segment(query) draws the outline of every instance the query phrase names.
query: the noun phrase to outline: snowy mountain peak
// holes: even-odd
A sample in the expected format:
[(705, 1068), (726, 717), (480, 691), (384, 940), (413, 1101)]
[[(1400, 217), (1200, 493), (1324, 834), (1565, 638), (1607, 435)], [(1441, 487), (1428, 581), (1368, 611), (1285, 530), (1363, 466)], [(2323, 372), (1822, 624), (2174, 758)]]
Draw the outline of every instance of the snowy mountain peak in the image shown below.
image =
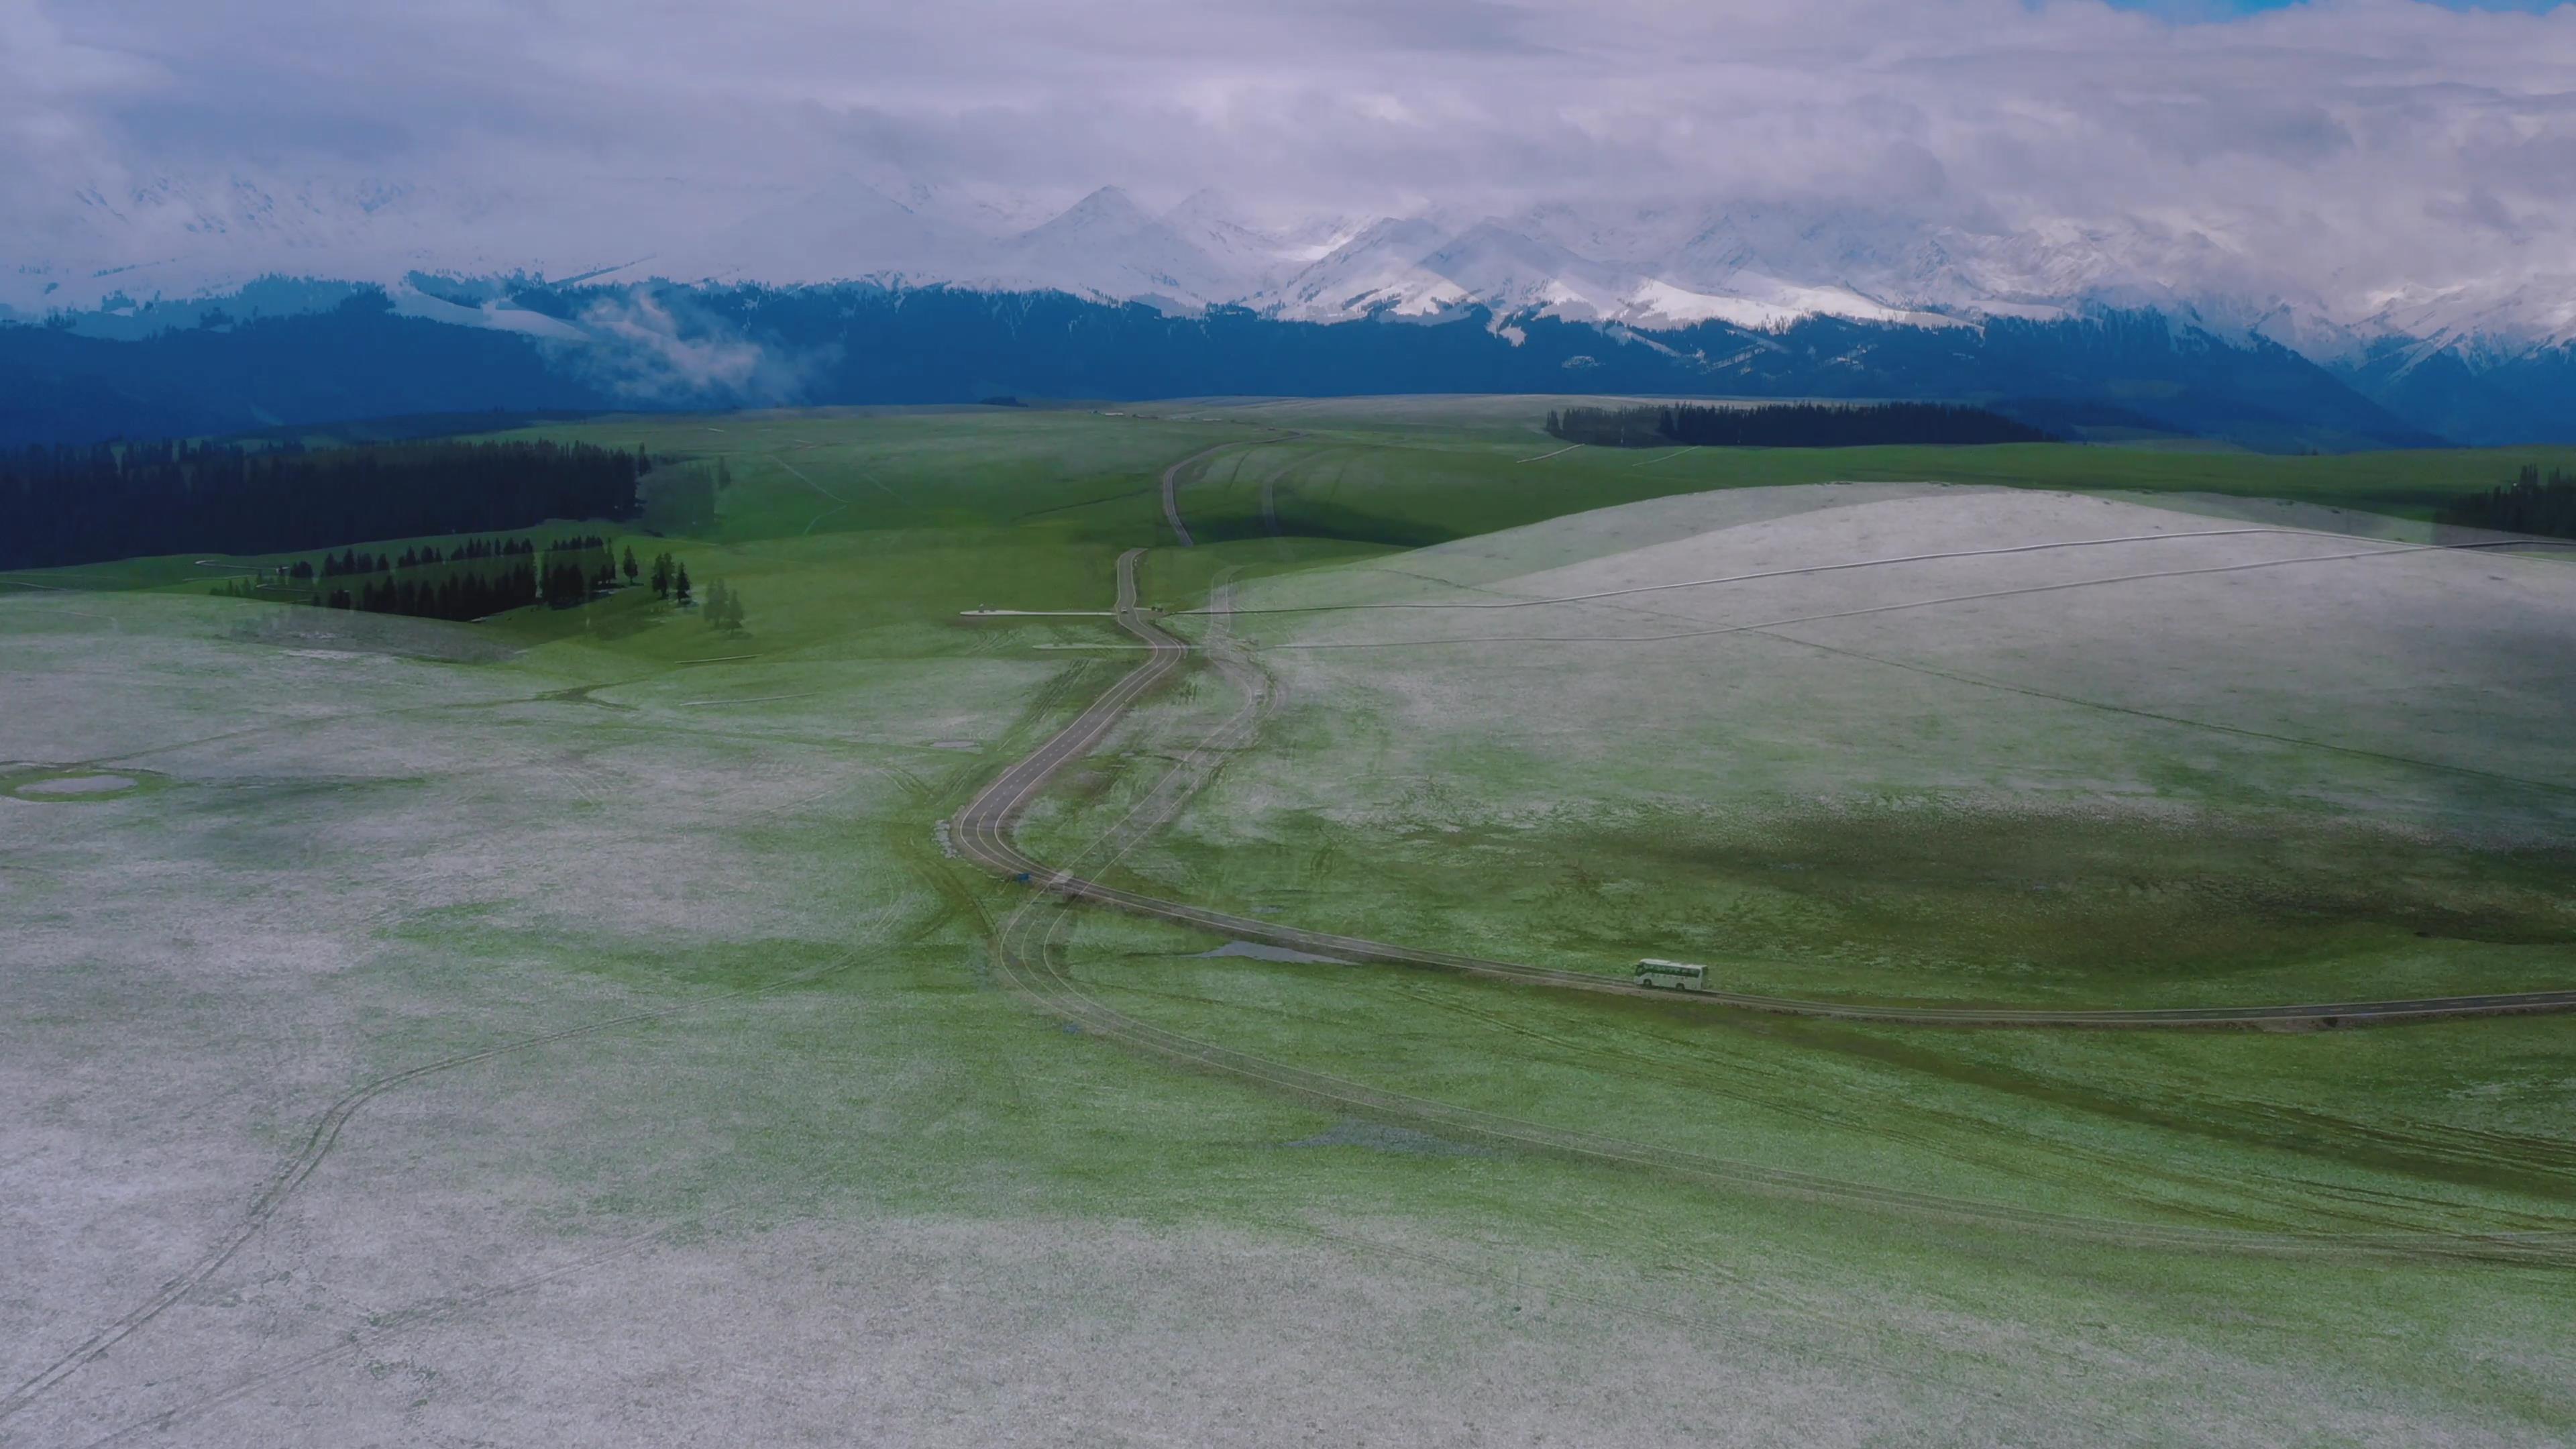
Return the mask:
[(1123, 189), (1111, 185), (1098, 188), (1054, 218), (1026, 233), (1023, 239), (1085, 235), (1127, 235), (1152, 225), (1152, 220)]
[(645, 183), (603, 179), (583, 204), (601, 214), (652, 217), (601, 255), (596, 222), (565, 205), (508, 192), (415, 186), (381, 176), (329, 182), (228, 172), (208, 177), (149, 177), (76, 189), (57, 210), (0, 218), (0, 317), (101, 311), (113, 303), (225, 295), (266, 274), (397, 284), (409, 274), (575, 277), (614, 267), (617, 278), (790, 284), (858, 279), (1002, 290), (1052, 289), (1185, 311), (1226, 303), (1302, 320), (1442, 316), (1468, 307), (1664, 329), (1710, 322), (1769, 329), (1817, 316), (1935, 327), (1992, 318), (2054, 319), (2112, 308), (2153, 308), (2229, 339), (2263, 338), (2323, 361), (2353, 359), (2392, 335), (2431, 342), (2475, 362), (2576, 340), (2576, 286), (2566, 276), (2514, 275), (2474, 284), (2393, 288), (2342, 296), (2175, 220), (2144, 218), (1941, 221), (1864, 209), (1677, 197), (1629, 206), (1542, 200), (1509, 215), (1295, 216), (1250, 211), (1220, 189), (1204, 189), (1157, 213), (1114, 184), (1054, 207), (992, 188), (950, 186), (882, 166), (861, 166), (811, 186), (746, 186), (674, 214)]
[(1002, 249), (1001, 270), (973, 280), (999, 285), (1053, 288), (1111, 300), (1141, 300), (1168, 307), (1194, 308), (1238, 297), (1258, 286), (1252, 278), (1145, 211), (1121, 189), (1103, 186), (1050, 220), (1009, 240)]

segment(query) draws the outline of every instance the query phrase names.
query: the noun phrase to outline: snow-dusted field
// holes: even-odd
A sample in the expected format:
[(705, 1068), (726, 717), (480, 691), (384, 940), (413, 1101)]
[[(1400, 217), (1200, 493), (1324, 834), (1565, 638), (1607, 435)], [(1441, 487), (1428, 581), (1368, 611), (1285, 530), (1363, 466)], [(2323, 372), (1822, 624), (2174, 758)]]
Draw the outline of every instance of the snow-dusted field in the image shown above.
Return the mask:
[[(2018, 1242), (1425, 1141), (1142, 1060), (1041, 1018), (992, 984), (982, 923), (1016, 897), (941, 855), (935, 822), (1118, 667), (964, 632), (908, 655), (840, 645), (682, 669), (580, 637), (511, 655), (467, 630), (389, 628), (165, 595), (0, 598), (0, 1444), (203, 1443), (1617, 1444), (2553, 1442), (2570, 1426), (2562, 1274), (2418, 1264), (2241, 1261)], [(1278, 712), (1166, 841), (1139, 852), (1210, 883), (1298, 810), (1394, 832), (1592, 817), (1591, 803), (1638, 791), (1714, 816), (1898, 795), (2186, 815), (2252, 792), (2285, 809), (2374, 816), (2406, 831), (2540, 838), (2565, 827), (2550, 740), (2566, 687), (2571, 570), (2523, 559), (2398, 555), (1780, 624), (1771, 621), (2136, 570), (2254, 563), (2344, 550), (2332, 536), (2168, 537), (2226, 520), (2086, 499), (1925, 488), (1819, 489), (1667, 500), (1243, 591), (1242, 603), (1537, 599), (1884, 554), (2159, 532), (2166, 541), (1796, 577), (1531, 609), (1248, 615), (1236, 624), (1282, 687)], [(1222, 943), (1091, 918), (1075, 932), (1075, 960), (1136, 993), (1367, 1072), (1456, 1060), (1541, 1113), (1598, 1110), (1626, 1067), (1696, 1084), (1663, 1037), (1588, 1019), (1497, 1034), (1481, 997), (1435, 1011), (1420, 982), (1373, 983), (1355, 1051), (1316, 1012), (1332, 968), (1207, 952)], [(1729, 1068), (1777, 1093), (1802, 1154), (1850, 1153), (1875, 1087), (1746, 1038)], [(2565, 1092), (2529, 1022), (2449, 1111), (2498, 1140), (2563, 1124)], [(1103, 762), (1110, 803), (1235, 702), (1209, 675), (1144, 716)], [(1975, 1101), (1889, 1161), (1973, 1160), (2022, 1127)], [(1607, 1034), (1604, 1075), (1558, 1098), (1557, 1034)], [(1301, 913), (1332, 894), (1325, 865), (1250, 882), (1261, 904)], [(1632, 644), (1401, 641), (1674, 633), (1755, 622), (1763, 630)], [(2463, 1219), (2543, 1192), (2520, 1181), (2425, 1208)], [(2122, 1184), (2129, 1126), (2078, 1140)], [(43, 789), (85, 771), (134, 780), (131, 790)], [(2331, 1136), (2340, 1121), (2284, 1084), (2281, 1101)], [(742, 564), (764, 603), (790, 585)]]
[(2552, 830), (2569, 818), (2564, 724), (2576, 702), (2576, 567), (2561, 557), (2427, 548), (2360, 514), (2239, 504), (2205, 513), (2083, 496), (1928, 485), (1824, 485), (1669, 497), (1417, 551), (1384, 567), (1312, 573), (1248, 590), (1244, 626), (1295, 697), (1384, 722), (1352, 769), (1398, 774), (1461, 742), (1545, 763), (1489, 782), (1498, 800), (1622, 789), (1726, 803), (1915, 791), (1968, 791), (2085, 801), (2191, 797), (2151, 787), (2148, 775), (2176, 764), (2207, 774), (2202, 793), (2274, 795), (2406, 821)]
[[(147, 764), (160, 787), (110, 800), (0, 798), (0, 1184), (0, 1335), (8, 1393), (0, 1444), (82, 1444), (121, 1434), (196, 1443), (1495, 1443), (1613, 1436), (1630, 1443), (1800, 1437), (1815, 1376), (1777, 1348), (1718, 1371), (1731, 1390), (1723, 1416), (1703, 1401), (1704, 1365), (1665, 1325), (1585, 1305), (1582, 1264), (1531, 1262), (1517, 1286), (1471, 1250), (1453, 1267), (1414, 1256), (1439, 1240), (1399, 1221), (1364, 1231), (1233, 1229), (1151, 1208), (1147, 1222), (1021, 1178), (990, 1134), (948, 1144), (984, 1096), (1065, 1091), (1048, 1065), (982, 1076), (978, 1030), (1090, 1055), (975, 982), (982, 949), (970, 934), (903, 947), (932, 904), (876, 836), (906, 775), (943, 768), (934, 752), (871, 748), (871, 734), (1007, 727), (1016, 703), (960, 666), (918, 693), (882, 668), (802, 705), (717, 727), (690, 706), (775, 687), (714, 672), (565, 694), (629, 671), (584, 658), (466, 669), (333, 636), (323, 646), (242, 638), (238, 609), (160, 597), (0, 601), (0, 662), (12, 683), (0, 759)], [(1832, 1370), (1841, 1416), (1896, 1416), (1899, 1386), (1866, 1366)], [(1672, 1387), (1645, 1397), (1589, 1368), (1601, 1352)], [(1290, 1110), (1261, 1139), (1311, 1139), (1330, 1120)], [(961, 1033), (940, 1014), (960, 993), (987, 1026)], [(1113, 1057), (1068, 1084), (1141, 1071)]]

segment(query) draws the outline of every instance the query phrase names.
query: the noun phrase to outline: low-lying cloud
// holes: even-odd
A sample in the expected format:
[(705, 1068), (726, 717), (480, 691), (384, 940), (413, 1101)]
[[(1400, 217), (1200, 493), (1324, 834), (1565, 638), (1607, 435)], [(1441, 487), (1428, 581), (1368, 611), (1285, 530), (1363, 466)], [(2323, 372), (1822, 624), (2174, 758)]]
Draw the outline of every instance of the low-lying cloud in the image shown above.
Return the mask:
[(783, 405), (803, 401), (812, 372), (830, 359), (749, 338), (720, 320), (703, 315), (685, 299), (641, 287), (594, 297), (576, 317), (582, 339), (555, 339), (546, 343), (557, 365), (626, 401), (641, 405)]

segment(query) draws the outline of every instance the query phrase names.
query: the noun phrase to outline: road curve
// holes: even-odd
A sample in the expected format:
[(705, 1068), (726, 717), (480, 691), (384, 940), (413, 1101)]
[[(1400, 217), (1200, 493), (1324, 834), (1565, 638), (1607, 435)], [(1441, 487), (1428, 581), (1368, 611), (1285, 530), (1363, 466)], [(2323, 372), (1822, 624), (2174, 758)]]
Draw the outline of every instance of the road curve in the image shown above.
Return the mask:
[[(1017, 846), (1012, 830), (1029, 803), (1065, 765), (1094, 749), (1136, 700), (1175, 673), (1190, 650), (1186, 642), (1157, 625), (1138, 604), (1135, 569), (1145, 550), (1134, 548), (1117, 560), (1116, 622), (1147, 646), (1148, 656), (1059, 733), (1005, 771), (955, 815), (951, 838), (961, 854), (1002, 875), (1020, 877), (1053, 893), (1246, 940), (1328, 957), (1450, 971), (1529, 984), (1765, 1013), (1878, 1024), (1967, 1027), (2324, 1029), (2433, 1020), (2576, 1011), (2576, 989), (2397, 1000), (2248, 1006), (2123, 1009), (2055, 1009), (1977, 1005), (1885, 1004), (1808, 1000), (1717, 990), (1681, 992), (1643, 987), (1598, 973), (1507, 962), (1282, 925), (1128, 891), (1040, 862)], [(1171, 487), (1179, 463), (1165, 473), (1167, 510), (1175, 507)]]
[(1211, 446), (1189, 455), (1169, 465), (1161, 474), (1160, 483), (1161, 501), (1166, 523), (1174, 533), (1177, 544), (1183, 548), (1194, 547), (1195, 541), (1180, 511), (1178, 498), (1179, 476), (1184, 468), (1238, 443), (1230, 441)]
[[(990, 786), (958, 818), (951, 839), (970, 858), (1051, 888), (1031, 892), (994, 926), (995, 968), (1012, 988), (1069, 1025), (1189, 1069), (1240, 1079), (1333, 1110), (1401, 1124), (1464, 1142), (1647, 1170), (1728, 1190), (2135, 1247), (2280, 1255), (2387, 1256), (2576, 1268), (2576, 1235), (2564, 1229), (2446, 1230), (2403, 1227), (2322, 1231), (2109, 1219), (1918, 1191), (1546, 1126), (1269, 1060), (1141, 1021), (1096, 998), (1061, 962), (1060, 941), (1086, 898), (1199, 925), (1236, 919), (1105, 889), (1067, 869), (1048, 870), (1010, 841), (1011, 823), (1055, 769), (1095, 747), (1135, 696), (1167, 676), (1188, 651), (1137, 611), (1133, 576), (1140, 549), (1120, 559), (1120, 618), (1144, 639), (1153, 656), (1069, 726)], [(1245, 685), (1245, 708), (1199, 746), (1107, 835), (1076, 853), (1069, 865), (1104, 870), (1177, 808), (1191, 788), (1172, 784), (1195, 760), (1241, 746), (1262, 711), (1266, 692), (1255, 682)], [(1348, 940), (1247, 921), (1241, 927), (1259, 939), (1310, 943)], [(1396, 961), (1432, 956), (1358, 942)], [(1634, 990), (1588, 978), (1575, 984)]]
[[(1179, 506), (1180, 475), (1183, 469), (1228, 448), (1254, 446), (1265, 439), (1235, 439), (1202, 449), (1169, 465), (1160, 476), (1160, 495), (1165, 520), (1180, 547), (1195, 547), (1195, 542)], [(1260, 505), (1265, 532), (1271, 537), (1282, 536), (1282, 530), (1276, 511), (1274, 480), (1265, 480), (1260, 491)], [(1304, 436), (1301, 431), (1272, 429), (1276, 436), (1266, 441), (1285, 441)]]

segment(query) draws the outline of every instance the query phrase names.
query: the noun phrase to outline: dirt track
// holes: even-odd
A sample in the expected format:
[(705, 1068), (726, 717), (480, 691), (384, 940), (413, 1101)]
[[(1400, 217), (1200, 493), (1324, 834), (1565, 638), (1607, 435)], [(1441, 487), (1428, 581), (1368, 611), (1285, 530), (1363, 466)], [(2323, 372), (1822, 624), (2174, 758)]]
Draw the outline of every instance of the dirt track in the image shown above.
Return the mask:
[[(1196, 545), (1179, 505), (1179, 491), (1182, 470), (1227, 449), (1252, 445), (1240, 440), (1216, 444), (1191, 454), (1169, 465), (1159, 477), (1160, 496), (1165, 520), (1179, 546), (1186, 548)], [(1275, 479), (1262, 482), (1259, 495), (1260, 511), (1264, 530), (1269, 536), (1280, 537), (1282, 530), (1276, 510)], [(1285, 441), (1304, 436), (1296, 430), (1273, 430), (1277, 436), (1271, 441)]]
[[(987, 786), (952, 821), (951, 839), (968, 859), (1040, 888), (1005, 917), (996, 930), (996, 965), (1009, 983), (1059, 1019), (1175, 1063), (1236, 1078), (1346, 1111), (1470, 1142), (1653, 1170), (1722, 1187), (2007, 1229), (2036, 1230), (2131, 1246), (2260, 1253), (2392, 1255), (2576, 1266), (2576, 1232), (2451, 1233), (2415, 1231), (2308, 1233), (2102, 1219), (1918, 1192), (1642, 1144), (1506, 1117), (1276, 1062), (1139, 1021), (1092, 997), (1059, 963), (1059, 946), (1078, 902), (1089, 901), (1299, 950), (1701, 1005), (1884, 1021), (2032, 1025), (2258, 1025), (2301, 1021), (2301, 1014), (2387, 1012), (2375, 1019), (2565, 1009), (2576, 993), (2327, 1007), (2251, 1008), (2229, 1013), (2027, 1012), (1859, 1007), (1730, 994), (1653, 991), (1595, 975), (1490, 961), (1284, 927), (1124, 891), (1036, 861), (1010, 835), (1022, 810), (1063, 766), (1096, 748), (1135, 700), (1173, 674), (1190, 652), (1186, 643), (1156, 626), (1138, 606), (1135, 569), (1145, 550), (1135, 548), (1118, 559), (1117, 618), (1151, 653), (1071, 723)], [(1079, 867), (1103, 849), (1110, 864), (1143, 832), (1133, 818), (1071, 863)], [(1251, 703), (1221, 734), (1232, 735), (1255, 709)], [(1176, 794), (1159, 807), (1167, 813), (1182, 801)]]
[(1236, 444), (1229, 442), (1215, 445), (1184, 457), (1165, 468), (1160, 478), (1161, 501), (1166, 522), (1181, 547), (1192, 547), (1196, 543), (1180, 511), (1178, 499), (1179, 475), (1184, 468)]
[(1131, 550), (1119, 558), (1116, 620), (1148, 646), (1149, 656), (1060, 733), (1006, 771), (957, 814), (953, 828), (960, 851), (1005, 876), (1023, 876), (1053, 892), (1248, 940), (1324, 956), (1453, 971), (1526, 983), (1776, 1014), (1902, 1025), (2137, 1029), (2148, 1028), (2219, 1028), (2320, 1029), (2441, 1019), (2576, 1011), (2576, 989), (2403, 1000), (2289, 1004), (2265, 1006), (2073, 1010), (1976, 1005), (1884, 1004), (1804, 1000), (1716, 990), (1681, 992), (1641, 987), (1600, 973), (1505, 962), (1282, 925), (1124, 890), (1036, 860), (1018, 848), (1010, 834), (1019, 814), (1062, 766), (1097, 746), (1134, 701), (1169, 677), (1189, 654), (1187, 643), (1156, 625), (1137, 605), (1135, 567), (1144, 550)]

